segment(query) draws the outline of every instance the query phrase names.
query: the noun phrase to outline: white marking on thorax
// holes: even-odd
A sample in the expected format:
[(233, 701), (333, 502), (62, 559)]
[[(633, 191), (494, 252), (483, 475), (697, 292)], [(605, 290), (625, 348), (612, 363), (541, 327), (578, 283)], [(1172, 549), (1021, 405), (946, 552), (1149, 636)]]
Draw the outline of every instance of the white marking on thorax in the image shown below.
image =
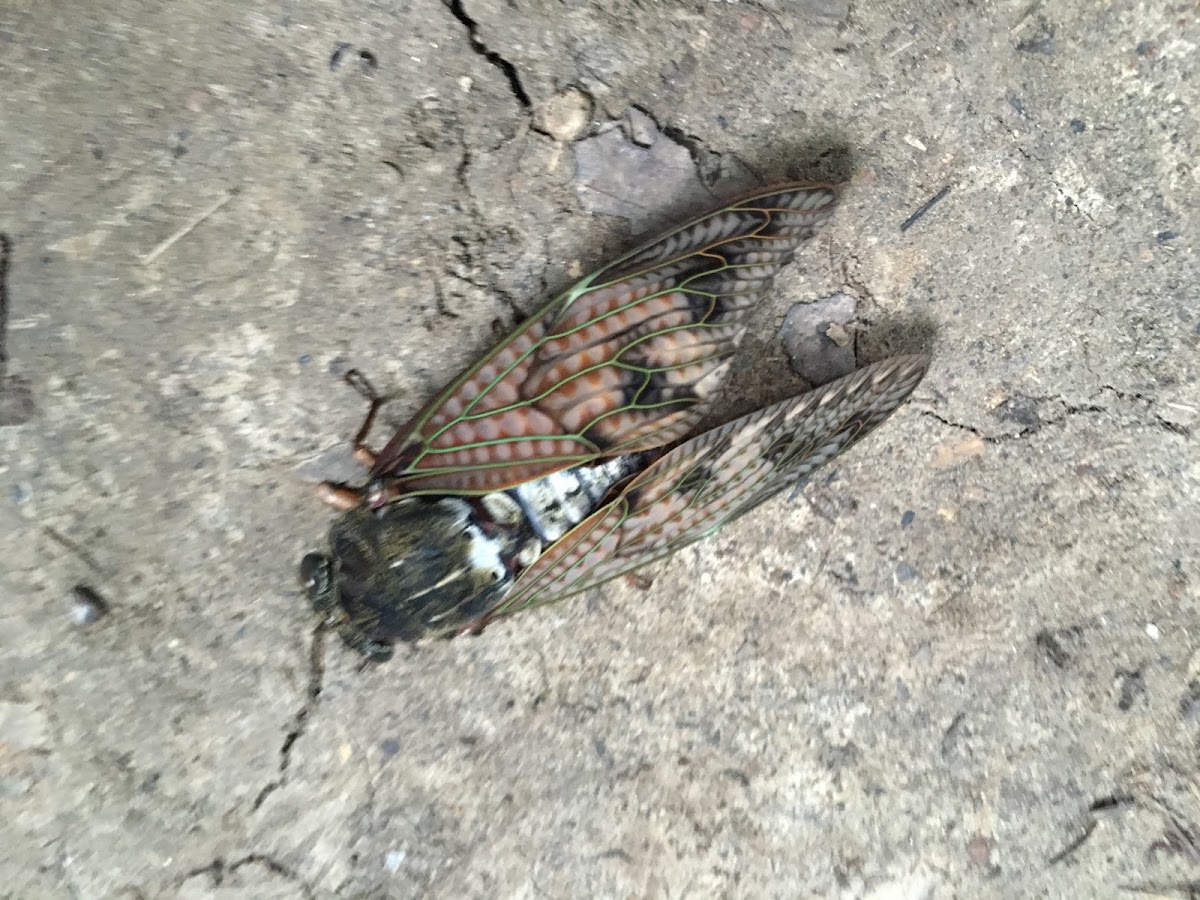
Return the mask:
[[(443, 587), (447, 584), (463, 575), (469, 570), (465, 567), (454, 570), (434, 584), (425, 589), (410, 595), (409, 600), (418, 598), (430, 593)], [(392, 563), (393, 568), (398, 567), (403, 561), (397, 561)]]
[(507, 573), (507, 568), (501, 555), (502, 542), (487, 537), (477, 526), (468, 526), (467, 530), (471, 537), (470, 544), (469, 569), (490, 571), (497, 574), (497, 580), (502, 579)]

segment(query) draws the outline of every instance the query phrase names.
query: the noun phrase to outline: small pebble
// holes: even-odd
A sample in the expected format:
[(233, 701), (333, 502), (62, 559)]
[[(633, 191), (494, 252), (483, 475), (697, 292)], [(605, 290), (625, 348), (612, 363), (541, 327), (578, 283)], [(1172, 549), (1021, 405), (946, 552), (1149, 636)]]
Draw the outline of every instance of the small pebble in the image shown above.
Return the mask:
[(558, 141), (567, 142), (574, 140), (583, 134), (591, 119), (592, 113), (592, 101), (590, 96), (578, 88), (571, 87), (548, 99), (536, 113), (534, 119), (535, 128)]
[(780, 330), (781, 341), (792, 365), (793, 371), (815, 385), (825, 384), (854, 370), (856, 366), (856, 357), (847, 326), (855, 320), (857, 312), (857, 300), (848, 294), (838, 293), (813, 303), (796, 303), (789, 311)]
[(1165, 230), (1156, 234), (1156, 242), (1161, 245), (1176, 239), (1178, 235), (1175, 231)]
[(109, 611), (109, 605), (95, 590), (88, 586), (81, 584), (76, 584), (72, 590), (69, 617), (72, 623), (77, 626), (84, 627), (94, 624), (107, 615)]
[(389, 758), (396, 755), (400, 749), (400, 745), (397, 740), (389, 738), (382, 741), (379, 749), (385, 758)]
[(912, 510), (908, 510), (903, 513), (900, 523), (902, 527), (906, 528), (910, 526), (915, 519), (915, 512)]
[(1157, 642), (1161, 636), (1159, 628), (1153, 623), (1146, 623), (1145, 630), (1150, 639)]
[(384, 866), (387, 871), (391, 874), (395, 874), (399, 869), (405, 860), (407, 855), (406, 851), (402, 850), (394, 850), (388, 852), (385, 857)]
[(658, 125), (652, 117), (642, 110), (636, 107), (630, 107), (626, 112), (625, 128), (630, 140), (635, 144), (642, 147), (649, 147), (654, 143), (659, 133)]
[(913, 580), (917, 577), (915, 571), (907, 562), (902, 562), (897, 565), (896, 572), (897, 579), (902, 582), (908, 582)]
[(993, 848), (993, 843), (987, 838), (980, 835), (974, 835), (967, 844), (967, 854), (970, 861), (976, 865), (983, 865), (989, 862), (991, 853)]
[(1070, 122), (1070, 127), (1073, 132), (1078, 134), (1084, 132), (1086, 129), (1086, 123), (1080, 119), (1072, 119)]
[(340, 66), (345, 52), (350, 49), (352, 45), (347, 42), (341, 42), (336, 46), (329, 59), (328, 64), (330, 71), (336, 71)]
[(832, 322), (827, 327), (825, 333), (828, 338), (839, 348), (846, 348), (851, 344), (852, 336), (842, 323)]

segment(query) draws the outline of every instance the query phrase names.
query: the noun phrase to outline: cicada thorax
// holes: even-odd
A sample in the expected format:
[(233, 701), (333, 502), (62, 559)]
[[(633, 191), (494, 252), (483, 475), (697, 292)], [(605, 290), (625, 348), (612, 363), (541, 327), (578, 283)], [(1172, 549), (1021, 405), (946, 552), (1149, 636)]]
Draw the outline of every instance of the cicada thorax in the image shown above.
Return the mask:
[(384, 646), (398, 640), (411, 641), (482, 615), (510, 589), (532, 538), (516, 523), (493, 521), (478, 503), (462, 497), (408, 497), (373, 508), (364, 504), (349, 510), (335, 521), (329, 533), (330, 553), (319, 583), (309, 582), (314, 607), (350, 632)]
[(307, 557), (305, 578), (315, 609), (342, 625), (343, 636), (372, 655), (385, 655), (387, 644), (476, 629), (503, 600), (518, 577), (550, 547), (603, 504), (614, 488), (645, 467), (654, 455), (640, 452), (565, 470), (511, 488), (478, 496), (407, 496), (373, 507), (367, 502), (349, 510), (334, 523), (330, 533), (331, 557)]

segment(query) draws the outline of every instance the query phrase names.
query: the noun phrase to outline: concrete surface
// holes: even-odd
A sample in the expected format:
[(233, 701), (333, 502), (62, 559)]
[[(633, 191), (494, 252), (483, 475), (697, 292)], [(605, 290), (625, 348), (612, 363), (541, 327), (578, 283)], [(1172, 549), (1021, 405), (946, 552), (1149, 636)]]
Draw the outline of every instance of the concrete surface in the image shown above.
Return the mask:
[[(9, 424), (0, 428), (0, 895), (17, 898), (636, 897), (1179, 897), (1200, 892), (1200, 452), (1199, 8), (1186, 0), (1039, 3), (621, 2), (529, 0), (38, 3), (6, 0), (0, 8), (0, 228), (13, 238), (6, 339)], [(387, 416), (398, 422), (514, 319), (649, 228), (745, 183), (803, 174), (847, 182), (837, 222), (780, 281), (742, 358), (731, 410), (800, 390), (777, 333), (789, 307), (844, 293), (856, 299), (859, 360), (931, 344), (936, 362), (912, 404), (809, 488), (653, 570), (648, 591), (623, 584), (491, 627), (483, 637), (418, 648), (370, 671), (315, 629), (295, 581), (299, 555), (320, 544), (332, 515), (309, 491), (319, 472), (343, 464), (362, 406), (338, 375), (355, 365), (396, 396)], [(111, 610), (90, 626), (74, 592), (90, 586)], [(947, 184), (952, 191), (906, 232), (898, 226)]]

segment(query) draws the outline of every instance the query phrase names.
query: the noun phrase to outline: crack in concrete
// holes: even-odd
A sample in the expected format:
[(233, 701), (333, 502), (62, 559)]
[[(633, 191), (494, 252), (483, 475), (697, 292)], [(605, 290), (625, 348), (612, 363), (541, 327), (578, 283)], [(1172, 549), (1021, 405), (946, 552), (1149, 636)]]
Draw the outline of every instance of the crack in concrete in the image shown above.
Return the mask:
[(547, 232), (543, 231), (540, 236), (541, 238), (542, 252), (541, 256), (543, 263), (538, 272), (541, 289), (539, 297), (539, 302), (544, 302), (544, 298), (550, 297), (550, 288), (547, 276), (548, 267), (551, 254)]
[(259, 810), (271, 794), (286, 784), (286, 774), (289, 767), (291, 754), (296, 743), (305, 732), (309, 718), (318, 705), (323, 688), (325, 636), (325, 628), (323, 624), (314, 631), (309, 650), (308, 666), (309, 670), (304, 702), (293, 716), (279, 751), (278, 777), (271, 781), (260, 790), (252, 805), (252, 811)]
[(34, 413), (32, 386), (29, 379), (23, 376), (9, 375), (7, 348), (10, 305), (8, 291), (8, 278), (12, 252), (12, 240), (6, 233), (0, 233), (0, 426), (19, 426), (28, 422)]
[(454, 319), (461, 318), (459, 314), (450, 309), (446, 296), (441, 284), (441, 280), (435, 273), (432, 277), (435, 299), (435, 308), (440, 316)]
[(194, 877), (206, 875), (211, 878), (214, 887), (221, 887), (226, 878), (248, 865), (261, 865), (270, 872), (297, 884), (305, 898), (314, 898), (316, 894), (313, 888), (294, 870), (268, 854), (260, 853), (251, 853), (227, 864), (223, 857), (216, 857), (211, 863), (188, 871), (183, 878), (184, 882)]
[(466, 13), (463, 0), (442, 0), (445, 6), (462, 26), (466, 29), (469, 42), (473, 51), (499, 70), (503, 75), (514, 97), (523, 109), (529, 109), (532, 104), (529, 96), (525, 90), (515, 66), (498, 52), (489, 48), (479, 36), (477, 22)]
[(1045, 867), (1049, 868), (1065, 860), (1079, 850), (1092, 835), (1098, 825), (1097, 820), (1093, 818), (1086, 825), (1081, 833), (1069, 842), (1064, 847), (1049, 858)]
[[(1093, 835), (1101, 816), (1113, 815), (1138, 807), (1156, 812), (1166, 820), (1163, 836), (1150, 844), (1147, 853), (1152, 860), (1159, 851), (1182, 855), (1191, 863), (1200, 862), (1200, 840), (1197, 836), (1197, 829), (1172, 807), (1166, 799), (1151, 793), (1148, 800), (1139, 798), (1130, 793), (1119, 792), (1096, 798), (1087, 809), (1088, 821), (1081, 832), (1047, 860), (1046, 869), (1071, 857)], [(1187, 891), (1193, 898), (1200, 887), (1200, 881), (1164, 885), (1157, 885), (1151, 890), (1147, 885), (1125, 886), (1125, 890), (1144, 893), (1168, 893), (1172, 891)]]
[(861, 269), (861, 261), (852, 254), (845, 254), (841, 260), (841, 271), (843, 283), (843, 291), (854, 295), (860, 302), (865, 300), (874, 306), (878, 305), (872, 291), (867, 284), (858, 279), (856, 275), (851, 273), (851, 262), (855, 268)]
[(50, 539), (73, 554), (85, 564), (91, 570), (106, 577), (111, 577), (113, 573), (100, 564), (97, 560), (86, 548), (63, 535), (53, 528), (44, 525), (43, 533)]
[(654, 124), (660, 134), (686, 151), (693, 163), (697, 176), (706, 189), (712, 187), (720, 179), (722, 172), (722, 154), (707, 147), (703, 139), (696, 135), (686, 132), (678, 126), (663, 124), (650, 110), (635, 104), (632, 108), (649, 118)]
[[(519, 306), (514, 295), (500, 285), (494, 277), (488, 277), (483, 281), (466, 274), (444, 270), (443, 274), (447, 277), (456, 279), (486, 293), (493, 294), (503, 302), (516, 322), (524, 321), (528, 316)], [(455, 235), (451, 239), (459, 248), (459, 260), (471, 270), (490, 274), (490, 269), (478, 263), (467, 239), (460, 235)]]
[(1165, 797), (1155, 793), (1150, 793), (1150, 803), (1167, 822), (1162, 836), (1150, 845), (1149, 851), (1153, 856), (1160, 852), (1183, 855), (1191, 864), (1200, 863), (1200, 827), (1191, 821)]
[(1200, 879), (1189, 881), (1167, 882), (1149, 882), (1121, 885), (1121, 889), (1127, 892), (1136, 893), (1158, 897), (1165, 897), (1177, 893), (1181, 900), (1197, 900), (1200, 896)]
[[(1060, 396), (1043, 396), (1014, 395), (1011, 401), (1024, 400), (1034, 404), (1055, 403), (1062, 405), (1062, 414), (1051, 418), (1041, 419), (1035, 410), (1025, 414), (1030, 420), (1014, 434), (990, 434), (977, 426), (952, 420), (929, 409), (920, 409), (920, 414), (933, 419), (946, 426), (968, 432), (991, 444), (996, 444), (1024, 439), (1046, 428), (1062, 424), (1070, 418), (1081, 415), (1105, 414), (1118, 415), (1121, 411), (1096, 403), (1077, 405), (1068, 404)], [(1149, 396), (1138, 393), (1127, 393), (1109, 385), (1102, 385), (1101, 392), (1110, 392), (1120, 400), (1128, 403), (1137, 402), (1145, 406), (1150, 418), (1143, 423), (1183, 437), (1191, 437), (1191, 430), (1185, 426), (1165, 419), (1153, 410), (1154, 400)]]
[(1109, 391), (1120, 400), (1127, 402), (1137, 402), (1145, 404), (1149, 413), (1154, 417), (1155, 423), (1158, 427), (1183, 437), (1191, 437), (1191, 429), (1180, 423), (1169, 421), (1160, 414), (1154, 411), (1155, 399), (1150, 396), (1137, 391), (1131, 392), (1125, 392), (1111, 385), (1102, 385), (1102, 391)]
[[(873, 306), (878, 306), (872, 291), (866, 283), (859, 280), (857, 276), (851, 272), (851, 263), (857, 269), (861, 269), (861, 261), (852, 253), (846, 253), (839, 261), (842, 279), (842, 292), (847, 294), (857, 299), (855, 317), (859, 321), (866, 321), (863, 311), (864, 301)], [(861, 342), (866, 330), (856, 328), (852, 332), (855, 361), (859, 359)]]
[(1085, 209), (1079, 204), (1065, 186), (1055, 178), (1048, 164), (1036, 158), (1020, 144), (1017, 131), (1009, 126), (1000, 116), (993, 114), (993, 118), (1009, 135), (1017, 152), (1027, 161), (1040, 167), (1046, 179), (1055, 189), (1060, 200), (1070, 209), (1074, 209), (1093, 225), (1099, 228), (1104, 227)]
[[(459, 259), (468, 267), (485, 273), (486, 283), (482, 284), (472, 278), (445, 270), (443, 274), (470, 284), (480, 290), (493, 293), (507, 306), (515, 322), (523, 321), (529, 316), (521, 308), (513, 294), (502, 287), (491, 274), (491, 268), (478, 264), (469, 241), (461, 235), (455, 235), (450, 239), (459, 246)], [(471, 188), (468, 175), (473, 159), (469, 145), (464, 135), (460, 135), (462, 158), (456, 170), (456, 178), (467, 200), (467, 211), (473, 224), (478, 231), (487, 234), (486, 222), (478, 201)]]
[(468, 200), (469, 210), (473, 218), (477, 223), (481, 221), (481, 216), (477, 201), (470, 186), (468, 175), (472, 162), (471, 148), (465, 136), (460, 129), (459, 140), (462, 153), (462, 157), (456, 169), (456, 179)]
[(667, 125), (660, 125), (660, 132), (669, 140), (686, 150), (691, 158), (699, 179), (706, 188), (712, 187), (720, 179), (722, 172), (722, 154), (707, 147), (702, 139), (695, 135), (687, 133), (677, 126)]
[(12, 241), (6, 233), (0, 233), (0, 385), (6, 381), (8, 358), (6, 348), (8, 327), (9, 301), (7, 285), (12, 251)]
[(991, 434), (976, 426), (952, 420), (927, 409), (920, 411), (922, 415), (935, 420), (946, 426), (967, 432), (982, 439), (985, 443), (996, 444), (1025, 439), (1045, 428), (1059, 425), (1075, 415), (1093, 413), (1107, 413), (1112, 411), (1107, 408), (1099, 406), (1075, 407), (1066, 406), (1063, 415), (1024, 426), (1014, 434)]

